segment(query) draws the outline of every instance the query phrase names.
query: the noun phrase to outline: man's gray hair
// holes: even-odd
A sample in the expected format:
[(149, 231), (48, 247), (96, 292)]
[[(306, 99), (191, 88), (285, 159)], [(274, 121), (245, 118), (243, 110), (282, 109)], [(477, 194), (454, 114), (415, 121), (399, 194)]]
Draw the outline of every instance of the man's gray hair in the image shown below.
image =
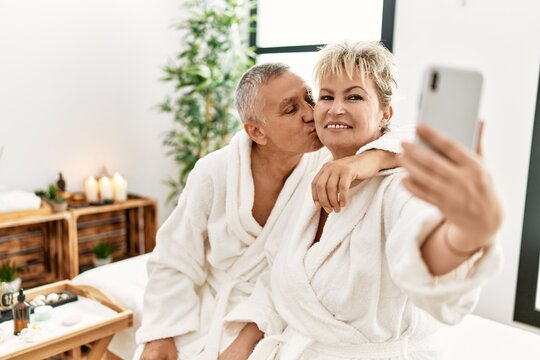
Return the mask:
[(255, 65), (244, 73), (236, 88), (235, 95), (235, 105), (243, 124), (247, 121), (256, 121), (264, 123), (264, 115), (260, 113), (264, 99), (258, 99), (259, 90), (267, 81), (282, 74), (290, 69), (288, 65), (281, 63), (267, 63)]

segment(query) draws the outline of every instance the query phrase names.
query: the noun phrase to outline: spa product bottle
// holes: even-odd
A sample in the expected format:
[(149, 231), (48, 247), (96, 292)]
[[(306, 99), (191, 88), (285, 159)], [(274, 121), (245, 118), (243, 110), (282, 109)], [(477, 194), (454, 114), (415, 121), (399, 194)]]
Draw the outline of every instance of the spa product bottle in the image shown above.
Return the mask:
[(20, 288), (18, 298), (17, 296), (18, 303), (14, 305), (12, 309), (13, 313), (14, 327), (14, 334), (17, 335), (25, 328), (29, 325), (30, 319), (30, 306), (25, 300), (25, 295), (22, 288)]

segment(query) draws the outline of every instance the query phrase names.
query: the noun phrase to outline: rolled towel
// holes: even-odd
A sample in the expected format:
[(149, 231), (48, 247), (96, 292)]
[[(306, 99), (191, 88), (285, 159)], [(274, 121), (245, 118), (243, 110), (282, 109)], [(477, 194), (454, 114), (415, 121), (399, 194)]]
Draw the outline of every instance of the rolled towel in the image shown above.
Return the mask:
[(20, 190), (14, 190), (8, 191), (0, 192), (0, 212), (6, 212), (28, 210), (39, 209), (41, 205), (41, 199), (37, 196), (34, 193)]

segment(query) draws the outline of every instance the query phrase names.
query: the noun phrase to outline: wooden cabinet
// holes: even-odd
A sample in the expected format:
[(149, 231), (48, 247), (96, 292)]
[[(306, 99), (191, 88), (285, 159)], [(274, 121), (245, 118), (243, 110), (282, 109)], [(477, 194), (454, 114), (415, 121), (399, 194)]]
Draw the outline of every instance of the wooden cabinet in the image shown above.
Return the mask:
[(157, 202), (149, 198), (132, 196), (125, 202), (99, 206), (84, 206), (57, 213), (30, 212), (22, 213), (13, 217), (0, 217), (0, 261), (8, 259), (15, 263), (23, 280), (23, 287), (27, 288), (73, 277), (83, 270), (92, 267), (92, 247), (97, 241), (107, 242), (113, 246), (113, 260), (119, 260), (151, 251), (154, 247), (157, 228)]

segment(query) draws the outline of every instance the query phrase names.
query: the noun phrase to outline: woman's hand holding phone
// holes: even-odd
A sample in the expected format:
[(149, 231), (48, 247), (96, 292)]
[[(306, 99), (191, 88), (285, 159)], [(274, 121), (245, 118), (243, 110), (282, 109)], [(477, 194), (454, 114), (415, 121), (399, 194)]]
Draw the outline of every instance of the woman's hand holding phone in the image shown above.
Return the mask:
[(403, 155), (401, 159), (402, 166), (408, 171), (408, 176), (402, 181), (405, 188), (419, 198), (439, 208), (446, 221), (469, 239), (469, 243), (464, 245), (460, 248), (464, 252), (486, 246), (502, 223), (503, 213), (500, 201), (494, 190), (491, 178), (484, 166), (481, 156), (481, 137), (483, 131), (479, 131), (478, 145), (476, 154), (470, 152), (465, 147), (454, 140), (429, 126), (421, 124), (417, 126), (417, 135), (421, 141), (428, 145), (431, 149), (410, 143), (403, 143)]

